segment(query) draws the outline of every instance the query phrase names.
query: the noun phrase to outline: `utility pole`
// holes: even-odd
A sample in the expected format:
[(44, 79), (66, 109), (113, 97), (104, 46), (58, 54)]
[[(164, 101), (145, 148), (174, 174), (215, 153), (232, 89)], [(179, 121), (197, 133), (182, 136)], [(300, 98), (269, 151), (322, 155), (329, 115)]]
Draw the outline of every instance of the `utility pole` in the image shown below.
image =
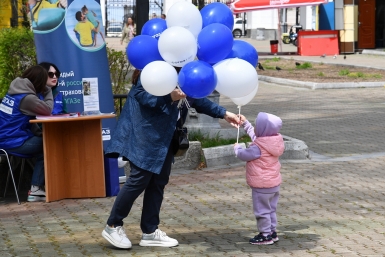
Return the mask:
[(9, 0), (11, 1), (11, 5), (12, 15), (10, 19), (10, 23), (11, 27), (18, 27), (18, 4), (17, 0)]
[(136, 1), (135, 13), (136, 21), (136, 27), (137, 35), (140, 35), (140, 33), (144, 24), (149, 20), (149, 0), (146, 1), (142, 0), (143, 1), (137, 0), (139, 1)]

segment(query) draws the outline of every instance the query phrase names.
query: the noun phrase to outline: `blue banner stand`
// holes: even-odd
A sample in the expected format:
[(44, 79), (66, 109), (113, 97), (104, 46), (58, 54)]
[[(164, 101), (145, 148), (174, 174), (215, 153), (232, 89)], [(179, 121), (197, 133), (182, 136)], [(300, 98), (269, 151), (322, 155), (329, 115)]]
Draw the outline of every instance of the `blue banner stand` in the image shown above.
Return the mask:
[(118, 193), (120, 189), (119, 178), (119, 173), (118, 162), (116, 158), (110, 158), (104, 157), (105, 175), (106, 195), (107, 197), (112, 196), (116, 196)]

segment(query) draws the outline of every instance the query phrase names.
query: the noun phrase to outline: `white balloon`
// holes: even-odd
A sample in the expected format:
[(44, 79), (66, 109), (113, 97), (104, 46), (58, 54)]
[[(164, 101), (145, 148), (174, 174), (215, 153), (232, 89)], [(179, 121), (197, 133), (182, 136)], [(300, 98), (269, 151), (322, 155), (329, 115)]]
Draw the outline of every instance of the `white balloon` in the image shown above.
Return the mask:
[(213, 66), (215, 71), (217, 75), (218, 82), (217, 83), (216, 90), (220, 93), (230, 98), (238, 98), (243, 97), (251, 93), (258, 85), (258, 77), (256, 69), (248, 62), (242, 59), (236, 58), (230, 58), (219, 62)]
[(201, 30), (203, 22), (202, 21), (202, 17), (197, 7), (190, 2), (184, 1), (179, 1), (172, 5), (169, 10), (167, 14), (166, 23), (168, 28), (175, 26), (179, 26), (185, 28), (191, 32), (196, 39)]
[(163, 96), (168, 94), (172, 92), (177, 86), (178, 76), (177, 72), (174, 67), (166, 62), (162, 61), (153, 61), (145, 66), (142, 71), (140, 77), (141, 82), (144, 89), (149, 93), (156, 96)]
[(182, 27), (175, 26), (167, 29), (163, 31), (159, 38), (158, 43), (158, 49), (161, 56), (164, 60), (173, 66), (182, 67), (186, 64), (194, 60), (196, 56), (197, 52), (197, 43), (195, 38), (190, 31)]
[(255, 89), (249, 94), (245, 96), (237, 98), (231, 98), (232, 101), (238, 106), (243, 106), (249, 103), (255, 96), (258, 90), (258, 79), (257, 81), (257, 85)]

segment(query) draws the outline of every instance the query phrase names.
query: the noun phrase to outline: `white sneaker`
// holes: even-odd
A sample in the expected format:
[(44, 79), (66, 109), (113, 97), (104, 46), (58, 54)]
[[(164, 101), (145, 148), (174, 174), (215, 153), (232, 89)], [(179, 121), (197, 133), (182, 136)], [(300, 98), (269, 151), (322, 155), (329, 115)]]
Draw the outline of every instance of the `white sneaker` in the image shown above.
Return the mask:
[(32, 185), (30, 191), (29, 189), (27, 201), (32, 202), (41, 201), (45, 201), (46, 199), (46, 195), (44, 190), (43, 187)]
[(120, 248), (127, 249), (132, 247), (132, 245), (129, 239), (128, 239), (122, 226), (119, 226), (115, 228), (109, 227), (107, 224), (104, 230), (103, 229), (102, 235), (107, 241), (116, 247)]
[(150, 234), (147, 234), (143, 233), (142, 238), (139, 244), (141, 246), (153, 246), (170, 247), (177, 246), (179, 242), (175, 239), (168, 237), (164, 231), (163, 233), (160, 229), (156, 229), (156, 231)]

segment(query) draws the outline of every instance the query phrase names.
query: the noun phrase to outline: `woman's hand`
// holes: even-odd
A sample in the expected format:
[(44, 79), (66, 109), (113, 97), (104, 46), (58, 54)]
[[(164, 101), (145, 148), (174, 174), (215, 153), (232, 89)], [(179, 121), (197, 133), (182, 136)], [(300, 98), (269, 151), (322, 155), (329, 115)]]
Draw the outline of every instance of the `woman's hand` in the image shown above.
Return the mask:
[(237, 115), (240, 119), (240, 124), (244, 125), (244, 122), (247, 121), (246, 117), (243, 115), (239, 114)]
[(237, 128), (239, 127), (240, 121), (239, 117), (236, 114), (226, 111), (226, 113), (224, 117), (225, 120), (233, 126)]
[(176, 88), (177, 89), (175, 89), (170, 93), (171, 95), (172, 101), (178, 101), (178, 100), (186, 98), (186, 96), (181, 90)]

